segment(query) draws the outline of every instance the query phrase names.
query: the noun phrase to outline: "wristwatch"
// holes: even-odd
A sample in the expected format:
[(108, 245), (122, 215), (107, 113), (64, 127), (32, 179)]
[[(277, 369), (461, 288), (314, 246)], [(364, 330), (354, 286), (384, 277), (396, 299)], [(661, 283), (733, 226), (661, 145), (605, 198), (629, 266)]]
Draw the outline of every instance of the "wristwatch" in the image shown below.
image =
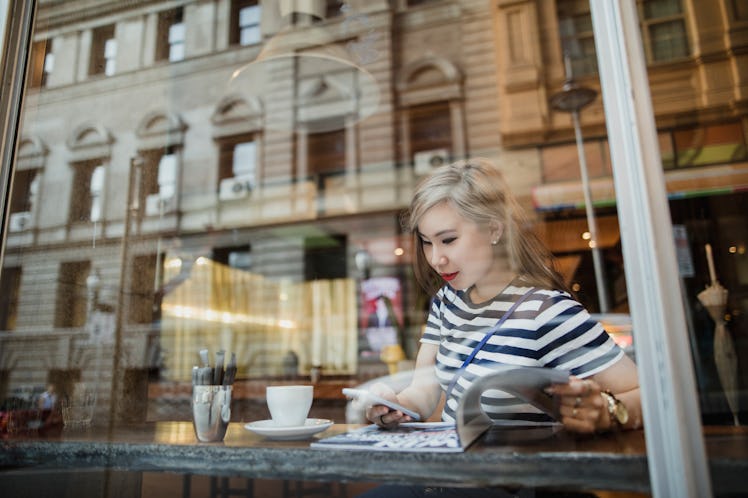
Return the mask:
[(608, 411), (611, 423), (616, 429), (621, 429), (628, 422), (629, 416), (626, 406), (609, 391), (605, 390), (600, 393), (604, 400)]

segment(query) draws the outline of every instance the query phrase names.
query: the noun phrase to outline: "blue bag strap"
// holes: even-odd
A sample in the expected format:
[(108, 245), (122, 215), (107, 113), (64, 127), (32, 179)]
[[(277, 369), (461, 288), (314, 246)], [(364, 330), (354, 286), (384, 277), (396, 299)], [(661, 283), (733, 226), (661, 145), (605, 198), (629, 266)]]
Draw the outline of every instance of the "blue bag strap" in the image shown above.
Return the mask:
[(524, 294), (516, 301), (513, 304), (499, 320), (484, 336), (481, 341), (477, 344), (458, 370), (453, 377), (446, 391), (446, 400), (448, 400), (457, 381), (467, 367), (472, 361), (476, 355), (484, 346), (487, 342), (499, 329), (508, 318), (509, 316), (513, 314), (521, 303), (534, 292), (535, 287), (533, 287)]

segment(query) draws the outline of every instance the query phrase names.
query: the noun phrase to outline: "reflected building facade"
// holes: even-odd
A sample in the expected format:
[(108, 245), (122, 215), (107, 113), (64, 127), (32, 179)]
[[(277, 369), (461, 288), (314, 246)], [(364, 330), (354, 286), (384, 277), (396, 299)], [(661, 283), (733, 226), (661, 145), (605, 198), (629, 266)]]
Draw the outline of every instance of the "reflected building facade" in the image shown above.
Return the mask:
[[(215, 1), (60, 2), (39, 1), (11, 194), (1, 282), (0, 395), (56, 381), (63, 392), (75, 382), (101, 382), (120, 386), (113, 399), (145, 399), (149, 384), (187, 382), (200, 347), (237, 352), (240, 379), (273, 379), (285, 375), (283, 359), (291, 352), (298, 358), (298, 376), (307, 376), (318, 366), (326, 377), (359, 381), (388, 372), (383, 363), (361, 355), (362, 279), (392, 277), (400, 282), (402, 306), (400, 345), (412, 359), (423, 322), (427, 298), (419, 293), (410, 271), (410, 243), (398, 224), (418, 178), (436, 165), (471, 156), (485, 156), (498, 163), (558, 259), (563, 273), (585, 304), (595, 309), (595, 288), (572, 125), (568, 115), (552, 109), (549, 99), (565, 82), (564, 54), (568, 54), (576, 81), (599, 91), (588, 1), (573, 0)], [(745, 358), (748, 265), (745, 255), (748, 169), (746, 93), (748, 89), (748, 13), (739, 1), (662, 0), (637, 2), (674, 224), (685, 227), (686, 241), (682, 270), (685, 293), (692, 296), (693, 338), (707, 321), (694, 299), (708, 277), (701, 247), (708, 242), (717, 248), (721, 280), (731, 290), (729, 312), (740, 355)], [(600, 98), (580, 114), (613, 311), (628, 311), (602, 102)], [(356, 265), (354, 256), (363, 251), (371, 257), (366, 276)], [(709, 362), (703, 359), (702, 388), (712, 388)], [(85, 283), (92, 274), (100, 276), (95, 296)], [(143, 416), (144, 403), (130, 403), (133, 418)]]

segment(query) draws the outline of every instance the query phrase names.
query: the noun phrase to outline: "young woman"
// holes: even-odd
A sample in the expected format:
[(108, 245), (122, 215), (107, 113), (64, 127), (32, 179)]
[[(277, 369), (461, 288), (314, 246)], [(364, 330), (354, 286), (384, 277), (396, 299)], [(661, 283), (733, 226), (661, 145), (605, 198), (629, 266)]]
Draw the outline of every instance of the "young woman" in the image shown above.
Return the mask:
[[(453, 421), (460, 396), (476, 378), (498, 365), (519, 365), (570, 370), (573, 376), (568, 384), (553, 385), (548, 391), (558, 402), (564, 428), (572, 432), (589, 433), (641, 427), (641, 408), (636, 367), (605, 331), (567, 291), (563, 280), (553, 268), (551, 255), (531, 230), (499, 171), (486, 159), (469, 159), (437, 169), (418, 186), (404, 224), (414, 237), (415, 277), (432, 298), (412, 383), (397, 394), (382, 384), (373, 388), (381, 395), (416, 411), (424, 420), (436, 410), (443, 392), (449, 391), (442, 413), (442, 420)], [(527, 422), (541, 422), (548, 419), (540, 410), (504, 392), (493, 390), (482, 394), (483, 409), (494, 419)], [(412, 420), (408, 416), (380, 404), (367, 408), (366, 418), (379, 425), (389, 427)], [(482, 346), (478, 346), (486, 334), (506, 314), (505, 320)], [(465, 365), (465, 361), (477, 346), (476, 356)]]
[[(551, 255), (531, 230), (499, 171), (487, 160), (473, 159), (438, 168), (418, 186), (404, 225), (413, 235), (416, 280), (433, 296), (411, 384), (397, 394), (384, 384), (372, 385), (372, 391), (415, 411), (425, 420), (435, 411), (445, 391), (447, 397), (441, 416), (444, 421), (453, 421), (459, 398), (476, 378), (501, 365), (519, 365), (569, 370), (573, 374), (568, 384), (552, 385), (548, 390), (557, 400), (564, 427), (571, 432), (588, 433), (635, 428), (641, 426), (641, 408), (636, 367), (587, 311), (570, 296), (561, 277), (553, 268)], [(528, 423), (548, 421), (546, 414), (506, 392), (491, 390), (481, 394), (482, 409), (494, 420)], [(362, 498), (462, 497), (491, 498), (515, 496), (501, 489), (427, 488), (404, 486), (381, 486), (363, 494)], [(412, 418), (379, 404), (367, 408), (366, 417), (380, 426), (391, 427)], [(588, 494), (535, 492), (534, 496), (593, 496)]]

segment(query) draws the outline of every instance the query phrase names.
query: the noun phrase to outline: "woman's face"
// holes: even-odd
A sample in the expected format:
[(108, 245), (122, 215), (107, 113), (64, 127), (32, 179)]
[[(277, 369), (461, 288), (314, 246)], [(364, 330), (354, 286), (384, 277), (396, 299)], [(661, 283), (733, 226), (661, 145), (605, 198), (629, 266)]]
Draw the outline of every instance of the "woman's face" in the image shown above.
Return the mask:
[(477, 290), (490, 287), (499, 271), (492, 241), (497, 239), (500, 234), (498, 229), (492, 230), (481, 226), (461, 216), (455, 208), (447, 201), (434, 206), (425, 212), (418, 225), (418, 235), (422, 242), (425, 259), (438, 274), (455, 289), (466, 289), (474, 285)]

